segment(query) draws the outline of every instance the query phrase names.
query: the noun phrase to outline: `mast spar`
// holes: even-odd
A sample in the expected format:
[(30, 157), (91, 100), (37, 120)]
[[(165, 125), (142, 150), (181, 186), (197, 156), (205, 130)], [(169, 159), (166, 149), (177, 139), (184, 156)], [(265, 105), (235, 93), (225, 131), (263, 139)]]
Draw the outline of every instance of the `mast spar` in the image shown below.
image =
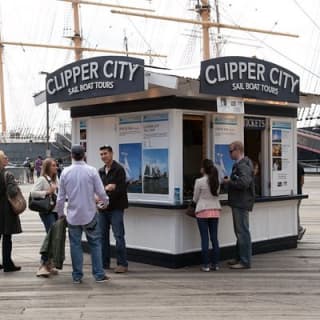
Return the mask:
[(0, 32), (0, 96), (1, 114), (1, 127), (2, 133), (5, 133), (6, 131), (6, 121), (5, 108), (4, 93), (4, 89), (3, 78), (4, 80), (3, 73), (3, 46), (1, 42), (1, 29)]

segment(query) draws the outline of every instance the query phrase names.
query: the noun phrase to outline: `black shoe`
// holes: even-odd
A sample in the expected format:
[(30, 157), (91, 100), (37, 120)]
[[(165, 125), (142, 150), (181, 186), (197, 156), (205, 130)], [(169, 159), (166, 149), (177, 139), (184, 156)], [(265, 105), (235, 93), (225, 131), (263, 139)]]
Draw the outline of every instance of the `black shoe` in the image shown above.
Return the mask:
[(230, 260), (226, 263), (230, 266), (240, 263), (239, 262), (239, 260), (235, 259), (231, 259), (233, 260)]
[(1, 263), (0, 266), (0, 270), (3, 269), (3, 265)]
[(249, 265), (245, 265), (240, 262), (239, 263), (232, 265), (231, 264), (229, 268), (232, 269), (238, 269), (236, 270), (243, 269), (250, 269), (250, 266)]
[(22, 267), (13, 265), (9, 267), (4, 267), (3, 271), (6, 272), (12, 272), (19, 271), (22, 269), (20, 268)]
[(302, 240), (303, 237), (306, 231), (306, 228), (304, 227), (302, 227), (300, 231), (299, 229), (298, 235), (298, 239), (299, 241)]

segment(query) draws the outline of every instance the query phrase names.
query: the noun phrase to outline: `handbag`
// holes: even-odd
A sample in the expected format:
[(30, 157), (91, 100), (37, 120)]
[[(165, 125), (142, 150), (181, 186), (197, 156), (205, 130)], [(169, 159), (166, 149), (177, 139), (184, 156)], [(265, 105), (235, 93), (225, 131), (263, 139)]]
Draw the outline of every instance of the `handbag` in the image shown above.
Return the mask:
[(45, 198), (33, 197), (32, 198), (31, 192), (29, 195), (28, 206), (30, 210), (40, 212), (51, 212), (55, 206), (55, 201), (52, 201), (52, 197), (50, 195), (46, 195)]
[[(17, 191), (16, 195), (11, 197), (7, 192), (7, 198), (11, 206), (12, 210), (14, 213), (14, 214), (18, 215), (24, 212), (26, 208), (26, 201), (22, 193), (20, 188), (17, 185)], [(5, 180), (7, 186), (7, 175), (9, 174), (6, 174), (6, 178)]]
[(186, 211), (185, 214), (190, 217), (195, 218), (196, 218), (196, 214), (195, 211), (196, 207), (196, 203), (194, 203), (193, 201), (189, 203)]
[[(39, 212), (44, 213), (49, 213), (54, 209), (56, 205), (57, 195), (53, 193), (54, 194), (48, 194), (43, 198), (37, 197), (33, 197), (30, 192), (29, 197), (29, 201), (28, 199), (29, 206), (28, 206), (30, 210)], [(45, 178), (51, 187), (51, 180), (48, 180), (45, 176)]]

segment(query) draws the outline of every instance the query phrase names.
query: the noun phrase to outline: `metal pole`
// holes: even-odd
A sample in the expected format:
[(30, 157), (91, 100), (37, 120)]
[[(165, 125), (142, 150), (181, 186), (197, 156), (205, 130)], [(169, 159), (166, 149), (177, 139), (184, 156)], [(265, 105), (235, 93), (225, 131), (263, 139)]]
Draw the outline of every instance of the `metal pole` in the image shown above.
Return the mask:
[(51, 152), (49, 144), (49, 104), (47, 100), (46, 101), (46, 143), (47, 147), (46, 154), (47, 157), (51, 157)]
[(50, 133), (49, 135), (50, 130), (49, 125), (49, 104), (47, 98), (47, 77), (49, 73), (44, 71), (40, 71), (39, 73), (43, 75), (45, 75), (45, 84), (46, 102), (46, 157), (51, 157), (51, 152), (49, 143)]

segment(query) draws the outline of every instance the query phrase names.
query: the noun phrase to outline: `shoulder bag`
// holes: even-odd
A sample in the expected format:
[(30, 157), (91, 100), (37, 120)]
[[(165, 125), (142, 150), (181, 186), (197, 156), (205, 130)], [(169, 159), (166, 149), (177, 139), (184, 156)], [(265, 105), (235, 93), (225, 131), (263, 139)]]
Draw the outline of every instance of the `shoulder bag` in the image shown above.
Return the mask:
[[(40, 212), (47, 213), (51, 212), (54, 208), (56, 204), (56, 200), (57, 198), (56, 194), (49, 194), (44, 197), (46, 198), (34, 197), (30, 193), (29, 195), (28, 206), (30, 210)], [(50, 185), (52, 185), (50, 181), (46, 179)]]
[[(18, 185), (17, 187), (16, 185), (17, 191), (16, 195), (11, 197), (7, 191), (7, 198), (11, 206), (13, 212), (17, 215), (18, 215), (24, 212), (26, 208), (26, 201)], [(6, 173), (5, 178), (6, 186), (7, 188), (8, 177), (8, 173)]]
[(196, 214), (195, 211), (196, 207), (196, 203), (192, 201), (192, 202), (189, 203), (186, 211), (185, 214), (190, 217), (195, 218), (196, 218)]

